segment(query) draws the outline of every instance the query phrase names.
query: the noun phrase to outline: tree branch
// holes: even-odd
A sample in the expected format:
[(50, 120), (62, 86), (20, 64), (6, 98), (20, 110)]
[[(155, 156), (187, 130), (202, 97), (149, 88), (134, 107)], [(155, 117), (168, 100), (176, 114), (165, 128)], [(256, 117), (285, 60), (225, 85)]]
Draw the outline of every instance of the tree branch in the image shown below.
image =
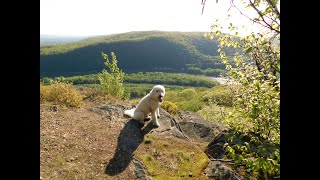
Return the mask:
[(274, 11), (277, 15), (280, 21), (280, 13), (275, 4), (270, 0), (266, 0), (269, 4), (274, 10)]
[[(257, 21), (251, 18), (242, 12), (238, 7), (234, 5), (233, 0), (230, 1), (230, 5), (231, 7), (229, 9), (232, 7), (236, 8), (236, 9), (239, 13), (247, 18), (251, 21), (255, 23), (257, 23), (266, 28), (270, 29), (270, 27), (264, 24), (259, 21)], [(271, 27), (271, 29), (275, 29), (273, 28)], [(280, 33), (280, 32), (281, 31), (277, 32)], [(268, 24), (267, 22), (266, 24)]]
[(210, 158), (210, 160), (214, 161), (227, 162), (234, 163), (234, 161), (233, 160), (229, 160), (221, 159)]
[(203, 14), (204, 9), (206, 1), (207, 0), (202, 0), (201, 4), (202, 6), (202, 13), (200, 14)]
[(250, 4), (259, 15), (260, 16), (262, 20), (270, 30), (277, 31), (275, 32), (280, 33), (280, 31), (273, 28), (270, 24), (265, 21), (264, 16), (260, 10), (258, 9), (257, 8), (251, 0), (249, 0)]

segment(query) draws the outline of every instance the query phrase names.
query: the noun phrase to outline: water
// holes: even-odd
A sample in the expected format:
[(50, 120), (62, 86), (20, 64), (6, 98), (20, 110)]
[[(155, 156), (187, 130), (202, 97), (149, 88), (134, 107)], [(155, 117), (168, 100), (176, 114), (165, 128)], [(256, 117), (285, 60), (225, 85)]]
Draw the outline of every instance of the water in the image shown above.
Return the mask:
[(233, 82), (232, 80), (229, 80), (229, 83), (228, 80), (228, 78), (222, 77), (212, 77), (212, 79), (223, 85), (227, 84), (227, 81), (229, 84)]

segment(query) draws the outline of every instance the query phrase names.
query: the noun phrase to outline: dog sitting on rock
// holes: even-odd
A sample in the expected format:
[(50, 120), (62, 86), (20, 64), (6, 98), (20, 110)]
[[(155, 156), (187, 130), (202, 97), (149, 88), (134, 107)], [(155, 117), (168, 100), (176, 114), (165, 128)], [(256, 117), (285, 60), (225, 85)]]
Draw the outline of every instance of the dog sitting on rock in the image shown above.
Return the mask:
[(151, 122), (152, 122), (154, 126), (159, 127), (160, 125), (158, 121), (159, 116), (160, 118), (159, 110), (160, 106), (163, 102), (163, 99), (165, 94), (165, 90), (164, 86), (160, 85), (157, 85), (153, 87), (153, 88), (150, 92), (150, 93), (143, 97), (138, 104), (137, 107), (130, 110), (126, 110), (125, 109), (124, 114), (139, 122), (139, 123), (144, 124), (144, 120), (150, 118), (150, 113), (151, 115)]

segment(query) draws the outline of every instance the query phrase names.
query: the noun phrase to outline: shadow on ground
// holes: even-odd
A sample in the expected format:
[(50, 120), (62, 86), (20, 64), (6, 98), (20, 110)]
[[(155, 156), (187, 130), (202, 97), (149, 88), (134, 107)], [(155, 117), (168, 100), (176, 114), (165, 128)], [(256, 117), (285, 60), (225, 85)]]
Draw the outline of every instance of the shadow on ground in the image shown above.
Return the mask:
[(143, 141), (144, 139), (144, 135), (150, 132), (156, 126), (153, 126), (150, 122), (143, 128), (142, 129), (143, 125), (139, 124), (136, 120), (130, 119), (125, 125), (121, 131), (118, 137), (118, 139), (116, 151), (113, 157), (110, 161), (106, 167), (105, 172), (107, 174), (111, 176), (114, 176), (124, 171), (133, 159), (133, 154), (132, 154), (139, 146)]

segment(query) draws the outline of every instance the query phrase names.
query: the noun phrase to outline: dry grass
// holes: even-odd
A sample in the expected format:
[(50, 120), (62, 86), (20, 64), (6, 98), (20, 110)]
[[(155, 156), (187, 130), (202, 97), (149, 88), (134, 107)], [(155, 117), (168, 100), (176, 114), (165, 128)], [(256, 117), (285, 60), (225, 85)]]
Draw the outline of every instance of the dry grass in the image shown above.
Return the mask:
[(55, 84), (48, 85), (44, 85), (40, 84), (40, 103), (47, 102), (52, 102), (56, 104), (64, 105), (68, 107), (81, 107), (83, 104), (83, 95), (81, 95), (79, 91), (70, 84), (64, 83), (53, 83)]

